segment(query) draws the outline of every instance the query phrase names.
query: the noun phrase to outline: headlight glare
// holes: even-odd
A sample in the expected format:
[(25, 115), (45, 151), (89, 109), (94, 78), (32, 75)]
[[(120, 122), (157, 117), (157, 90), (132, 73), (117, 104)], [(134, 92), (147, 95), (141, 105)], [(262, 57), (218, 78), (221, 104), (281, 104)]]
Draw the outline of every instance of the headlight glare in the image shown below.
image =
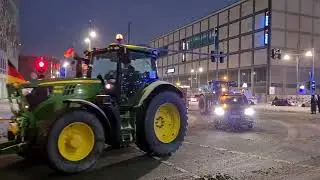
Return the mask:
[(216, 107), (214, 111), (215, 113), (215, 114), (219, 116), (223, 116), (225, 112), (223, 108), (221, 107), (217, 107), (217, 109)]
[(254, 115), (255, 112), (254, 111), (252, 108), (246, 108), (244, 112), (245, 115), (250, 116)]

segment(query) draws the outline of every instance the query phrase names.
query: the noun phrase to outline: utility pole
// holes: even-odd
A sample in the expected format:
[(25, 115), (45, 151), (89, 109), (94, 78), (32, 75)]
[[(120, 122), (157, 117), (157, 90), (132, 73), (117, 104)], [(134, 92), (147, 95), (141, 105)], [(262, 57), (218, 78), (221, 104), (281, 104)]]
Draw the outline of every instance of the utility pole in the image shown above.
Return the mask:
[(127, 44), (130, 44), (131, 28), (131, 24), (133, 23), (129, 22), (128, 23), (128, 33), (127, 37), (128, 35), (127, 40)]

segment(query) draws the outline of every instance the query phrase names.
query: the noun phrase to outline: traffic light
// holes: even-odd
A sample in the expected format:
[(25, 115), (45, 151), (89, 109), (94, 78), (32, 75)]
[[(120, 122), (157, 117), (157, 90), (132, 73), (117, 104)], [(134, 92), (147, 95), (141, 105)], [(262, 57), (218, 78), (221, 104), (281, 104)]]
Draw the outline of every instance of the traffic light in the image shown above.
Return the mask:
[(48, 64), (47, 59), (46, 61), (44, 57), (40, 57), (36, 59), (35, 62), (35, 69), (38, 75), (38, 78), (44, 78), (44, 74), (46, 71), (48, 67)]
[(220, 63), (224, 63), (224, 57), (222, 55), (225, 53), (221, 52), (220, 51), (220, 55), (221, 55), (219, 59), (220, 59)]
[(216, 57), (215, 56), (216, 52), (215, 51), (211, 51), (211, 62), (215, 63), (216, 61)]
[(279, 49), (272, 49), (271, 54), (272, 59), (281, 59), (282, 58), (281, 55), (281, 50)]
[(217, 58), (219, 58), (219, 62), (222, 63), (224, 63), (224, 55), (223, 54), (225, 53), (221, 52), (219, 54), (221, 55), (217, 55), (217, 53), (215, 51), (211, 51), (211, 62), (215, 63)]
[(315, 81), (311, 81), (311, 88), (314, 92), (316, 88), (316, 85)]
[(307, 84), (307, 89), (310, 90), (311, 88), (311, 82), (310, 80)]

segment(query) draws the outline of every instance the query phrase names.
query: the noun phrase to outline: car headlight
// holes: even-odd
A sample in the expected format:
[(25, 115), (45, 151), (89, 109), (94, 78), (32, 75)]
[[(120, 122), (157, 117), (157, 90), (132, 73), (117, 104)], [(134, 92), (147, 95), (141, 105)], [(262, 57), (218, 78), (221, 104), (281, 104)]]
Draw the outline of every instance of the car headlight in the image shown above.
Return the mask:
[(223, 116), (225, 112), (223, 108), (221, 107), (217, 107), (217, 109), (216, 107), (214, 111), (215, 113), (215, 114), (219, 116)]
[(32, 92), (33, 88), (25, 88), (21, 90), (23, 91), (22, 92), (23, 96), (26, 96)]
[(252, 108), (246, 108), (244, 112), (245, 115), (250, 116), (254, 115), (255, 112), (254, 111)]

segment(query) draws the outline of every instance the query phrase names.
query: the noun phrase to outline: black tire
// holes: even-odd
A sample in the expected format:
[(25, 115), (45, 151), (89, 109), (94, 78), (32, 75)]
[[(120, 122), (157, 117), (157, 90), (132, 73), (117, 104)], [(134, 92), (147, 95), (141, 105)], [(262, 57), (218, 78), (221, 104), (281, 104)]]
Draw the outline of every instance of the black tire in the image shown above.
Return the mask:
[[(143, 127), (144, 125), (143, 131), (144, 131), (143, 135), (139, 132), (137, 132), (137, 140), (136, 144), (141, 150), (151, 154), (154, 154), (160, 156), (165, 156), (175, 152), (181, 145), (184, 140), (186, 133), (188, 124), (187, 119), (188, 119), (186, 106), (184, 100), (180, 98), (178, 94), (173, 92), (162, 92), (155, 96), (148, 105), (146, 109), (144, 109), (145, 115), (143, 121)], [(164, 143), (158, 140), (155, 133), (154, 126), (154, 118), (157, 111), (159, 107), (166, 103), (170, 103), (174, 105), (178, 109), (180, 116), (180, 128), (177, 136), (172, 142), (168, 143)], [(142, 120), (138, 120), (138, 122), (142, 122)], [(137, 131), (141, 130), (141, 126)], [(142, 123), (139, 124), (142, 125)]]
[(214, 122), (214, 127), (219, 130), (220, 128), (221, 130), (221, 124), (219, 122), (215, 121)]
[[(95, 115), (85, 111), (80, 110), (76, 110), (63, 115), (58, 119), (54, 123), (50, 131), (48, 138), (46, 150), (47, 150), (47, 154), (50, 167), (59, 172), (69, 174), (74, 174), (82, 172), (91, 169), (99, 158), (104, 149), (105, 141), (105, 135), (103, 126)], [(77, 122), (84, 123), (89, 126), (92, 130), (94, 134), (95, 142), (92, 150), (88, 156), (81, 160), (77, 161), (70, 161), (64, 158), (60, 153), (58, 149), (58, 139), (61, 132), (64, 128), (71, 124)]]

